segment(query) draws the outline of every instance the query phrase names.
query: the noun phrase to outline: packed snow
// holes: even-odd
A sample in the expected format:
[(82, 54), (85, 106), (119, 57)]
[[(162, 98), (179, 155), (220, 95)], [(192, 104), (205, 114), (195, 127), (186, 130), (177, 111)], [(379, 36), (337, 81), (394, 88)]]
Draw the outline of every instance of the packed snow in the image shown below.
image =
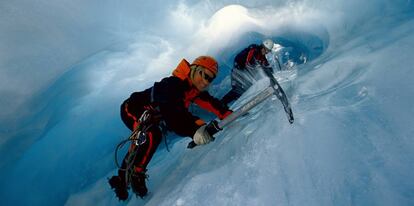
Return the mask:
[[(238, 1), (193, 1), (189, 0), (140, 2), (130, 0), (124, 1), (25, 1), (17, 0), (0, 2), (0, 153), (1, 157), (0, 200), (3, 205), (273, 205), (414, 205), (414, 106), (414, 54), (414, 3), (410, 0), (394, 0), (360, 1), (356, 0)], [(219, 61), (220, 73), (209, 90), (214, 95), (221, 98), (230, 88), (229, 75), (235, 54), (252, 43), (258, 43), (265, 38), (271, 38), (280, 45), (273, 51), (285, 67), (275, 75), (289, 98), (296, 121), (290, 125), (278, 98), (269, 98), (217, 134), (215, 142), (189, 150), (185, 148), (191, 139), (178, 137), (171, 133), (166, 139), (170, 152), (162, 142), (148, 168), (148, 181), (149, 195), (143, 199), (131, 194), (127, 202), (119, 202), (106, 181), (117, 171), (114, 161), (115, 146), (130, 134), (119, 117), (119, 105), (133, 92), (148, 88), (155, 82), (169, 75), (183, 57), (190, 61), (200, 55), (212, 55)], [(260, 79), (230, 108), (236, 109), (268, 85), (267, 79)], [(191, 110), (208, 120), (214, 117), (192, 106)]]

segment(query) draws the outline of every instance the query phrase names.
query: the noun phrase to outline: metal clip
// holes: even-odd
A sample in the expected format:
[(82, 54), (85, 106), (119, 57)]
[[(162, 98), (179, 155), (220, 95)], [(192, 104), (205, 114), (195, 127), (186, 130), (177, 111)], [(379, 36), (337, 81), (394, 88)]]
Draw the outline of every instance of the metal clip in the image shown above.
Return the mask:
[(145, 110), (141, 116), (139, 120), (139, 121), (141, 124), (145, 123), (143, 124), (147, 123), (150, 118), (151, 115), (149, 110)]
[(134, 143), (138, 146), (143, 144), (145, 143), (147, 138), (145, 137), (147, 136), (145, 132), (140, 131), (140, 132), (137, 133)]

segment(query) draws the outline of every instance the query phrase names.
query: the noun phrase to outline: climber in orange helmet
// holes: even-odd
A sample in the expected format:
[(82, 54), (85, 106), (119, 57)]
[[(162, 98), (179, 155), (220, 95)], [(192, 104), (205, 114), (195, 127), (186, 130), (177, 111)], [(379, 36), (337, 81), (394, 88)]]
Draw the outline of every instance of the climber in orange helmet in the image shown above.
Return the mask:
[[(172, 76), (167, 77), (156, 83), (152, 87), (142, 91), (132, 93), (130, 97), (124, 101), (121, 107), (121, 117), (126, 126), (132, 131), (140, 130), (139, 136), (142, 137), (139, 144), (132, 144), (117, 174), (108, 181), (120, 200), (126, 200), (128, 197), (128, 185), (130, 184), (134, 193), (143, 198), (148, 192), (145, 182), (147, 166), (161, 141), (163, 135), (160, 125), (165, 125), (167, 129), (172, 131), (181, 136), (186, 136), (191, 137), (196, 144), (200, 145), (209, 143), (212, 139), (211, 135), (205, 130), (205, 121), (189, 112), (188, 109), (191, 103), (195, 103), (200, 107), (215, 114), (221, 120), (233, 112), (226, 106), (217, 99), (211, 96), (206, 90), (207, 88), (217, 75), (218, 71), (218, 64), (216, 60), (209, 56), (200, 56), (190, 64), (187, 60), (183, 59), (172, 73)], [(130, 158), (133, 151), (134, 157)]]

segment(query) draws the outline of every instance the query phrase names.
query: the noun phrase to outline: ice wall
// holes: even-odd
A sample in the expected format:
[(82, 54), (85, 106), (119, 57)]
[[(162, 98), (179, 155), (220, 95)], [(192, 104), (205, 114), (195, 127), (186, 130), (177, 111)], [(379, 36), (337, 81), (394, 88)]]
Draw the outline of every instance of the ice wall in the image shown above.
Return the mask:
[[(413, 30), (413, 3), (409, 1), (302, 1), (276, 2), (269, 1), (205, 2), (180, 1), (166, 4), (160, 1), (149, 4), (134, 1), (74, 2), (57, 3), (15, 1), (1, 3), (2, 46), (0, 57), (2, 86), (1, 113), (1, 177), (0, 198), (5, 205), (112, 205), (119, 204), (107, 185), (106, 178), (115, 173), (113, 158), (114, 145), (129, 133), (119, 120), (118, 108), (121, 101), (134, 91), (145, 89), (164, 76), (168, 75), (181, 58), (191, 59), (200, 54), (216, 55), (222, 66), (223, 83), (215, 82), (212, 91), (220, 96), (226, 88), (225, 76), (232, 64), (232, 55), (245, 45), (259, 41), (263, 37), (288, 40), (307, 49), (308, 55), (315, 55), (313, 60), (298, 67), (297, 77), (283, 84), (292, 104), (296, 119), (294, 125), (289, 125), (277, 100), (267, 101), (219, 134), (215, 143), (189, 151), (185, 147), (188, 140), (182, 140), (171, 144), (171, 152), (160, 149), (149, 167), (149, 186), (151, 194), (143, 200), (132, 197), (127, 204), (171, 205), (412, 205), (414, 192), (411, 172), (414, 168), (412, 136), (413, 73), (409, 66), (413, 63), (411, 52), (414, 43)], [(250, 96), (264, 87), (267, 82), (260, 82), (233, 107), (238, 106)]]

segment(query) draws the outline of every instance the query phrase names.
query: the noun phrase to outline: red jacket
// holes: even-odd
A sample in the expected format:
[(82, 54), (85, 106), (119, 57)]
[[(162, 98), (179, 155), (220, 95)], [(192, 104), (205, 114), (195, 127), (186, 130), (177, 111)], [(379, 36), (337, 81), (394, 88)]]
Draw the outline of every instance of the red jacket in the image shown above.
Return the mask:
[(259, 45), (253, 44), (248, 47), (244, 49), (236, 55), (235, 59), (234, 60), (234, 65), (237, 69), (244, 70), (246, 67), (246, 65), (254, 66), (257, 63), (265, 67), (269, 66), (269, 64), (265, 56), (265, 55), (262, 54), (261, 49), (262, 47)]

